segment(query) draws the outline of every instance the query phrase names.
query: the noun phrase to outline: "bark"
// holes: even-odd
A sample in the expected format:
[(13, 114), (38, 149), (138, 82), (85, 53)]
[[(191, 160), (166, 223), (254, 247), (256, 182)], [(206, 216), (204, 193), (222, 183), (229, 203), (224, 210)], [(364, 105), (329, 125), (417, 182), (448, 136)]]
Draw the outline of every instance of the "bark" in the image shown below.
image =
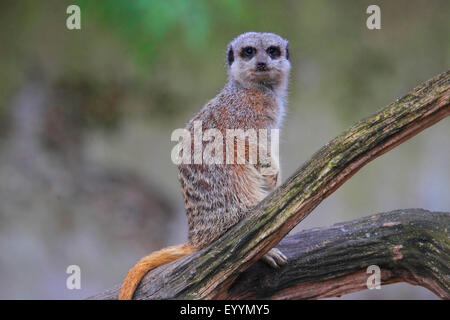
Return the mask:
[(229, 297), (230, 288), (238, 276), (252, 265), (283, 238), (321, 202), (366, 164), (437, 122), (450, 114), (450, 70), (426, 82), (372, 116), (358, 122), (348, 130), (325, 145), (290, 178), (280, 187), (254, 208), (247, 218), (228, 230), (222, 237), (206, 248), (202, 250), (168, 265), (159, 268), (146, 275), (136, 293), (136, 298), (153, 299), (217, 299)]

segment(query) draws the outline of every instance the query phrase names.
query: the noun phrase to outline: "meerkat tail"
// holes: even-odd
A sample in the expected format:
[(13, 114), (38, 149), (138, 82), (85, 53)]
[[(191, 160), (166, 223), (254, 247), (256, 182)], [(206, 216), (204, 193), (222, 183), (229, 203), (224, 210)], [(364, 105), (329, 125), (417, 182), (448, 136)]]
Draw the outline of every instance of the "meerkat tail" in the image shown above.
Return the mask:
[(147, 272), (160, 266), (176, 260), (197, 250), (188, 243), (184, 244), (168, 247), (152, 253), (140, 259), (129, 271), (121, 287), (119, 295), (119, 300), (131, 300), (138, 285)]

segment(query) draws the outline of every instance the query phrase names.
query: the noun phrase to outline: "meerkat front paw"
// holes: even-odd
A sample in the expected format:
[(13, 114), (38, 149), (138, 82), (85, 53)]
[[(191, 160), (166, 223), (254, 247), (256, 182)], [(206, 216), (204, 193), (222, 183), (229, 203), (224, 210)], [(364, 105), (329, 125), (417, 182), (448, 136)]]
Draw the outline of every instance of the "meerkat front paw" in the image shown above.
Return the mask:
[(276, 248), (272, 248), (269, 252), (262, 257), (262, 260), (267, 263), (271, 266), (275, 268), (279, 268), (282, 265), (286, 264), (288, 260), (286, 256), (278, 249)]

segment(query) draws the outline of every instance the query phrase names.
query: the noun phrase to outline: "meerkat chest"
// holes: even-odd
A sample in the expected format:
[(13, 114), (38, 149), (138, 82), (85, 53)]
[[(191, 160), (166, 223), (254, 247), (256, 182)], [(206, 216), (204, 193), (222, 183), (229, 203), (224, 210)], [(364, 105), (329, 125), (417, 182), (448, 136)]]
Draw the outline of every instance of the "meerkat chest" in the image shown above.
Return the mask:
[(266, 95), (255, 90), (248, 90), (226, 97), (219, 97), (219, 103), (211, 110), (218, 125), (223, 129), (266, 129), (277, 128), (281, 114), (281, 107), (279, 102), (276, 98)]

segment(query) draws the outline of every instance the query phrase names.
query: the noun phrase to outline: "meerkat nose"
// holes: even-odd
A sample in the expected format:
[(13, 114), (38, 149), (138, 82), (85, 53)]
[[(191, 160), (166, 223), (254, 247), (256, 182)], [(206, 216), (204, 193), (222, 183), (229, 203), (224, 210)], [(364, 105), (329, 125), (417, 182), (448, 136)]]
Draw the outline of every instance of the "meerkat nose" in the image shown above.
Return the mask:
[(267, 69), (267, 64), (264, 62), (257, 62), (256, 65), (256, 70), (259, 71), (266, 71)]

